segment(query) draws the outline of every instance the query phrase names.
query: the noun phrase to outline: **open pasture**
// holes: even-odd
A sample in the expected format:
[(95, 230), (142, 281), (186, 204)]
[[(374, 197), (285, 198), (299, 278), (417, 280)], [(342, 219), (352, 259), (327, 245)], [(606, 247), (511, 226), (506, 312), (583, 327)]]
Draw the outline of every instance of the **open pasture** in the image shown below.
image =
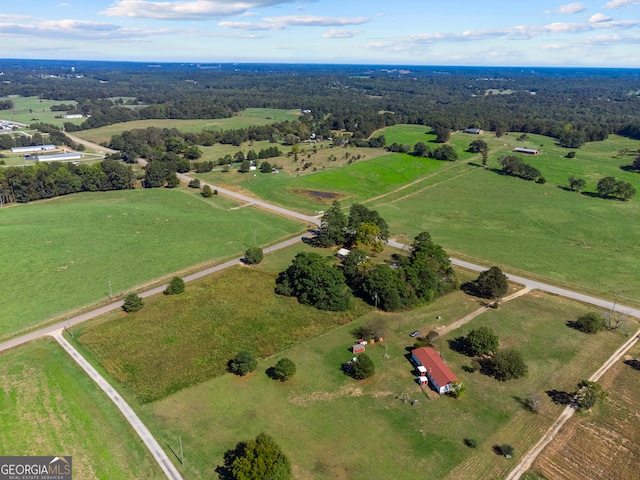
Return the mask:
[[(240, 181), (237, 186), (269, 201), (309, 213), (325, 209), (335, 199), (344, 201), (345, 205), (362, 202), (372, 197), (401, 188), (435, 172), (459, 168), (458, 164), (423, 158), (417, 158), (403, 153), (387, 153), (367, 161), (361, 160), (341, 168), (323, 170), (301, 175), (285, 172), (276, 175), (257, 172), (255, 177), (250, 174), (236, 174)], [(215, 172), (198, 176), (205, 180), (224, 185), (226, 181), (232, 183), (233, 175), (228, 180), (224, 173)]]
[(119, 479), (161, 479), (162, 472), (147, 449), (112, 403), (72, 360), (53, 339), (43, 339), (0, 354), (0, 374), (2, 381), (0, 388), (0, 410), (2, 414), (0, 425), (0, 452), (4, 455), (72, 455), (74, 478)]
[[(640, 372), (624, 362), (624, 358), (613, 366), (599, 382), (608, 395), (604, 403), (596, 407), (592, 412), (582, 415), (574, 415), (537, 459), (531, 470), (535, 474), (540, 474), (549, 480), (577, 480), (593, 477), (593, 472), (598, 472), (598, 478), (614, 478), (624, 480), (631, 480), (637, 478), (637, 467), (640, 463), (640, 432), (637, 421), (640, 414), (637, 397), (640, 387)], [(640, 349), (637, 345), (625, 358), (640, 358)]]
[(64, 122), (68, 122), (76, 124), (82, 123), (86, 118), (71, 119), (57, 118), (55, 116), (64, 116), (65, 112), (49, 110), (51, 106), (60, 104), (75, 105), (76, 101), (61, 101), (41, 99), (37, 97), (27, 97), (12, 96), (8, 97), (0, 97), (0, 100), (12, 100), (15, 109), (0, 111), (0, 119), (26, 124), (37, 123), (46, 123), (55, 125), (62, 127)]
[(210, 130), (220, 130), (244, 128), (255, 125), (266, 125), (271, 123), (289, 120), (292, 121), (297, 119), (299, 115), (298, 111), (258, 108), (251, 108), (239, 112), (231, 118), (211, 119), (189, 119), (185, 120), (173, 119), (160, 119), (138, 120), (110, 125), (98, 128), (74, 132), (78, 137), (100, 144), (107, 143), (113, 135), (120, 134), (125, 131), (137, 129), (144, 129), (149, 127), (164, 128), (175, 128), (182, 132), (199, 132), (205, 129)]
[(109, 316), (110, 320), (83, 329), (78, 341), (93, 352), (100, 364), (142, 402), (152, 401), (225, 372), (227, 363), (239, 350), (251, 350), (261, 356), (270, 356), (302, 340), (315, 337), (362, 315), (368, 308), (358, 301), (355, 310), (344, 312), (325, 312), (299, 304), (295, 298), (278, 296), (274, 292), (276, 274), (243, 267), (235, 267), (225, 272), (188, 286), (186, 293), (176, 296), (155, 298), (138, 313), (125, 315), (120, 312)]
[[(514, 463), (494, 454), (491, 447), (497, 443), (512, 443), (516, 448), (516, 457), (524, 452), (555, 419), (563, 407), (551, 403), (544, 392), (549, 389), (568, 389), (597, 368), (625, 338), (620, 332), (604, 332), (597, 336), (589, 336), (567, 327), (565, 322), (586, 311), (584, 306), (542, 294), (534, 294), (503, 305), (496, 311), (489, 311), (439, 341), (438, 349), (468, 389), (459, 401), (446, 397), (431, 401), (415, 382), (405, 348), (414, 342), (407, 334), (414, 327), (436, 328), (434, 312), (441, 313), (446, 324), (466, 313), (445, 308), (446, 297), (427, 307), (428, 313), (421, 319), (412, 317), (398, 329), (396, 316), (372, 312), (355, 322), (299, 344), (273, 357), (259, 361), (257, 371), (243, 378), (226, 374), (141, 407), (141, 413), (156, 435), (170, 444), (181, 434), (189, 460), (184, 475), (199, 477), (221, 462), (224, 452), (241, 440), (251, 438), (263, 430), (275, 438), (292, 461), (296, 478), (340, 479), (393, 478), (502, 478)], [(517, 345), (531, 369), (529, 375), (521, 380), (501, 382), (476, 372), (467, 374), (461, 367), (470, 364), (470, 359), (449, 349), (447, 340), (481, 325), (489, 325), (497, 331), (504, 347)], [(352, 357), (348, 348), (354, 341), (353, 328), (377, 317), (384, 319), (388, 327), (384, 342), (366, 347), (376, 366), (376, 374), (371, 379), (359, 382), (342, 375), (339, 365)], [(286, 384), (270, 380), (263, 372), (285, 355), (297, 364), (297, 375)], [(546, 410), (537, 416), (525, 410), (520, 401), (529, 392), (541, 393)], [(473, 437), (479, 442), (476, 450), (465, 447), (464, 437)], [(402, 404), (402, 393), (420, 402), (416, 405)], [(476, 308), (471, 298), (470, 311)]]
[(252, 208), (238, 208), (236, 203), (218, 196), (205, 200), (192, 189), (148, 189), (142, 190), (84, 193), (23, 205), (16, 205), (0, 209), (0, 227), (3, 233), (3, 246), (0, 257), (3, 267), (3, 294), (0, 298), (0, 336), (37, 324), (50, 317), (90, 303), (108, 299), (110, 293), (117, 295), (134, 287), (197, 264), (241, 254), (257, 240), (258, 245), (264, 245), (302, 230), (299, 223)]

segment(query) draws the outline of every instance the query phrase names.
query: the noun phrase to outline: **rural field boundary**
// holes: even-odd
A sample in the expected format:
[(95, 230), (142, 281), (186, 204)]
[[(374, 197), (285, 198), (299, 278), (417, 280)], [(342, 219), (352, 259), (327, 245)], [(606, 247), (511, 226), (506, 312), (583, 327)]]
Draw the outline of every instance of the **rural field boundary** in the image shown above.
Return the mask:
[(147, 428), (129, 405), (83, 356), (63, 337), (63, 330), (58, 330), (50, 334), (108, 397), (112, 401), (135, 431), (142, 440), (169, 480), (182, 480), (182, 476), (175, 467), (159, 444)]

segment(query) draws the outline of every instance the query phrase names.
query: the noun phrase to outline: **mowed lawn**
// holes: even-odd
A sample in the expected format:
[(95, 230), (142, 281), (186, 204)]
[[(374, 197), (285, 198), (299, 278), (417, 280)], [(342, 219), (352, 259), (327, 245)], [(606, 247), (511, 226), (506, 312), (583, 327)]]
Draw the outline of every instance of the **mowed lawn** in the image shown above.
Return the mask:
[(3, 242), (0, 259), (3, 265), (3, 294), (0, 298), (0, 336), (10, 333), (87, 304), (107, 299), (110, 293), (117, 295), (133, 287), (194, 265), (241, 254), (250, 246), (267, 244), (301, 230), (301, 224), (251, 208), (238, 208), (236, 203), (218, 196), (205, 200), (193, 190), (148, 189), (126, 191), (83, 193), (46, 201), (0, 209), (0, 226)]
[(69, 455), (73, 457), (73, 478), (86, 479), (163, 479), (163, 473), (145, 446), (114, 405), (53, 339), (43, 339), (0, 354), (0, 374), (2, 381), (0, 388), (0, 408), (2, 420), (0, 424), (0, 452), (4, 455), (29, 455), (42, 456)]
[[(397, 478), (502, 478), (517, 460), (553, 422), (563, 407), (551, 404), (544, 392), (550, 389), (572, 389), (577, 382), (591, 374), (625, 338), (621, 332), (606, 332), (592, 337), (567, 327), (565, 322), (588, 310), (584, 306), (542, 294), (533, 294), (503, 305), (496, 312), (491, 310), (439, 341), (438, 349), (452, 369), (467, 386), (466, 394), (458, 401), (446, 397), (430, 401), (415, 382), (406, 348), (413, 343), (406, 328), (435, 322), (435, 311), (443, 314), (443, 324), (456, 320), (447, 309), (437, 309), (442, 299), (428, 307), (430, 321), (396, 326), (397, 318), (373, 312), (357, 321), (360, 325), (378, 316), (386, 320), (388, 328), (384, 343), (368, 346), (367, 351), (376, 365), (376, 375), (367, 381), (356, 381), (342, 374), (340, 365), (352, 357), (349, 348), (353, 341), (353, 323), (299, 344), (276, 356), (260, 361), (256, 372), (242, 378), (226, 374), (139, 408), (143, 418), (161, 440), (175, 447), (175, 437), (182, 436), (186, 459), (185, 476), (194, 478), (205, 476), (221, 463), (225, 451), (263, 431), (275, 437), (291, 460), (296, 478), (342, 479)], [(514, 346), (521, 350), (529, 368), (529, 375), (522, 379), (502, 383), (476, 372), (467, 374), (461, 367), (470, 364), (470, 359), (450, 350), (446, 341), (481, 325), (492, 326), (500, 336), (502, 347)], [(297, 374), (291, 382), (281, 383), (269, 379), (264, 371), (283, 357), (291, 358), (297, 365)], [(519, 400), (531, 392), (542, 394), (545, 413), (536, 416), (524, 410)], [(510, 461), (493, 454), (493, 444), (509, 442), (516, 446), (516, 458)], [(464, 437), (473, 437), (479, 442), (476, 450), (465, 447)], [(413, 406), (401, 402), (403, 393), (420, 402)]]
[(109, 316), (110, 321), (102, 321), (93, 326), (83, 327), (78, 342), (94, 353), (97, 360), (107, 371), (141, 402), (156, 400), (185, 387), (196, 384), (225, 372), (228, 360), (242, 350), (250, 350), (261, 356), (270, 356), (302, 340), (315, 337), (360, 316), (370, 308), (359, 302), (354, 310), (343, 312), (324, 312), (311, 307), (300, 305), (295, 298), (278, 296), (274, 293), (276, 273), (269, 273), (245, 267), (234, 267), (220, 274), (188, 286), (185, 294), (169, 297), (158, 296), (137, 313), (127, 315), (120, 313)]
[(130, 130), (152, 127), (161, 128), (175, 128), (182, 132), (199, 132), (205, 129), (210, 130), (216, 130), (238, 129), (256, 125), (265, 125), (276, 122), (296, 120), (299, 116), (299, 112), (294, 110), (286, 110), (262, 108), (250, 108), (239, 112), (231, 118), (211, 119), (189, 119), (185, 120), (175, 119), (160, 119), (138, 120), (110, 125), (98, 128), (74, 132), (78, 137), (100, 144), (109, 142), (111, 136)]

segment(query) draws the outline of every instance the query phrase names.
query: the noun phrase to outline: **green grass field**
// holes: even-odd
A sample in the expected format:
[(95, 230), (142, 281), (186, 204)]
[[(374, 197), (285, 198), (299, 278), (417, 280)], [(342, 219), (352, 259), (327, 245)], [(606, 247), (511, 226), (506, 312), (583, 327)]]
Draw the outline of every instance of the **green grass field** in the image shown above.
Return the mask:
[(43, 339), (0, 354), (0, 375), (3, 379), (0, 388), (0, 410), (2, 414), (0, 425), (0, 452), (4, 455), (72, 455), (74, 478), (117, 479), (158, 479), (163, 477), (162, 472), (145, 446), (112, 403), (58, 345), (53, 339)]
[[(543, 391), (549, 389), (568, 389), (590, 374), (624, 339), (622, 332), (605, 332), (597, 336), (589, 336), (568, 328), (564, 323), (587, 309), (583, 306), (550, 296), (535, 294), (504, 304), (498, 311), (490, 311), (441, 340), (438, 347), (453, 370), (467, 386), (467, 392), (461, 400), (445, 398), (430, 401), (415, 383), (405, 348), (414, 341), (406, 334), (410, 328), (435, 326), (433, 312), (442, 312), (445, 324), (456, 319), (439, 301), (428, 307), (429, 313), (419, 321), (415, 318), (397, 331), (396, 319), (373, 312), (356, 322), (362, 323), (380, 315), (389, 327), (385, 343), (367, 346), (367, 352), (376, 363), (376, 375), (367, 381), (357, 382), (343, 375), (338, 367), (352, 356), (348, 349), (354, 340), (352, 323), (297, 345), (274, 357), (259, 361), (257, 372), (241, 378), (226, 374), (139, 408), (144, 420), (161, 440), (171, 444), (178, 435), (182, 436), (186, 457), (185, 476), (200, 477), (222, 461), (223, 452), (264, 430), (275, 438), (292, 461), (296, 478), (340, 479), (399, 478), (502, 478), (512, 465), (491, 451), (495, 443), (512, 443), (516, 448), (516, 457), (523, 453), (554, 420), (562, 407), (550, 403)], [(499, 333), (503, 347), (516, 345), (523, 353), (531, 371), (526, 378), (502, 383), (479, 373), (466, 373), (460, 368), (470, 360), (450, 350), (445, 341), (480, 325), (489, 325)], [(264, 372), (284, 355), (297, 363), (298, 372), (292, 381), (283, 384), (269, 379)], [(518, 400), (531, 391), (541, 393), (545, 400), (545, 412), (537, 416), (525, 411)], [(480, 444), (476, 451), (463, 444), (464, 437), (475, 437)], [(402, 392), (420, 401), (418, 405), (403, 404), (400, 399)]]
[(225, 372), (227, 363), (239, 350), (251, 350), (261, 356), (270, 356), (304, 339), (313, 338), (339, 325), (348, 323), (369, 309), (360, 302), (354, 310), (346, 312), (323, 312), (311, 307), (300, 305), (295, 298), (277, 296), (274, 292), (276, 274), (263, 272), (243, 267), (236, 267), (227, 272), (189, 286), (183, 295), (157, 298), (137, 313), (128, 315), (120, 313), (111, 316), (110, 320), (82, 330), (78, 341), (93, 352), (102, 366), (142, 402), (152, 401), (184, 388)]
[(64, 122), (68, 122), (76, 124), (82, 123), (86, 118), (73, 119), (55, 118), (57, 116), (64, 116), (65, 112), (53, 111), (49, 110), (51, 106), (63, 103), (68, 105), (77, 103), (74, 101), (60, 101), (40, 99), (37, 97), (27, 97), (12, 96), (8, 97), (0, 97), (0, 100), (11, 100), (14, 104), (14, 109), (10, 110), (0, 111), (0, 119), (27, 124), (38, 122), (52, 124), (62, 127)]
[(125, 131), (136, 129), (142, 129), (150, 127), (165, 128), (175, 128), (183, 132), (199, 132), (205, 129), (212, 130), (238, 129), (256, 125), (266, 125), (271, 123), (289, 120), (296, 120), (299, 116), (299, 111), (259, 108), (251, 108), (242, 111), (230, 118), (214, 119), (192, 119), (188, 120), (162, 119), (139, 120), (115, 124), (93, 129), (73, 133), (79, 137), (100, 144), (108, 142), (113, 135), (120, 134)]
[(113, 295), (177, 271), (202, 263), (242, 254), (256, 239), (260, 246), (302, 230), (300, 224), (253, 208), (237, 208), (236, 203), (218, 196), (205, 200), (193, 190), (148, 189), (140, 190), (78, 194), (46, 201), (0, 209), (0, 227), (3, 233), (3, 247), (0, 253), (4, 278), (3, 294), (0, 300), (0, 336), (34, 325), (48, 318), (90, 303), (108, 299), (110, 282)]

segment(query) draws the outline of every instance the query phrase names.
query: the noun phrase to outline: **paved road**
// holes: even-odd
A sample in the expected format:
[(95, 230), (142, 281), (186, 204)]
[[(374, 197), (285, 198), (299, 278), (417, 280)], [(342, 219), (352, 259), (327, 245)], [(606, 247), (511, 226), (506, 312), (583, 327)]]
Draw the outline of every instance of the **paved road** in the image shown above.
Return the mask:
[[(50, 335), (59, 330), (73, 326), (112, 311), (121, 309), (124, 301), (117, 301), (107, 305), (43, 328), (7, 341), (0, 343), (0, 352), (7, 350), (44, 336)], [(208, 268), (183, 278), (184, 282), (189, 282), (223, 270), (232, 266), (241, 264), (241, 257), (240, 257), (221, 264)], [(306, 236), (297, 236), (264, 249), (264, 253), (269, 253), (292, 245), (301, 241)], [(161, 293), (169, 286), (165, 284), (138, 294), (140, 297), (144, 298)]]
[[(608, 310), (615, 310), (618, 314), (623, 313), (623, 314), (640, 318), (640, 310), (622, 305), (618, 303), (612, 302), (595, 297), (576, 292), (519, 276), (510, 274), (506, 274), (509, 280), (523, 285), (531, 290), (536, 289), (589, 304), (601, 307)], [(474, 271), (483, 271), (489, 268), (453, 258), (451, 258), (452, 264), (461, 267)], [(393, 240), (389, 240), (388, 244), (399, 249), (409, 250), (408, 246)]]
[(161, 447), (133, 410), (119, 394), (112, 387), (78, 351), (63, 337), (62, 330), (58, 330), (50, 334), (111, 400), (121, 412), (150, 451), (169, 480), (182, 480), (182, 477)]
[(93, 142), (88, 141), (74, 135), (68, 132), (64, 132), (66, 136), (70, 138), (73, 142), (77, 143), (82, 144), (89, 148), (106, 153), (112, 154), (113, 153), (118, 153), (118, 151), (100, 145)]

